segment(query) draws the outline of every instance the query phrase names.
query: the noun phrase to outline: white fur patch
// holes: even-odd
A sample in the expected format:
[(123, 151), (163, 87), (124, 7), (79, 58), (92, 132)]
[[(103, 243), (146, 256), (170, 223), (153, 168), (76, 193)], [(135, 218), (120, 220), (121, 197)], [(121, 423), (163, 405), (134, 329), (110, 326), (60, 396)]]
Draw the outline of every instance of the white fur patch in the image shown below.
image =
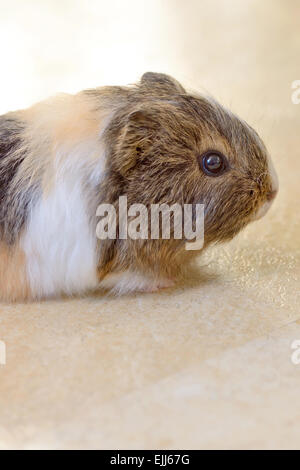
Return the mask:
[(32, 210), (28, 220), (27, 229), (22, 238), (21, 243), (26, 254), (28, 278), (34, 296), (47, 296), (62, 293), (72, 294), (96, 287), (97, 283), (96, 235), (92, 231), (89, 220), (87, 202), (78, 173), (71, 170), (57, 181), (51, 192), (40, 199)]

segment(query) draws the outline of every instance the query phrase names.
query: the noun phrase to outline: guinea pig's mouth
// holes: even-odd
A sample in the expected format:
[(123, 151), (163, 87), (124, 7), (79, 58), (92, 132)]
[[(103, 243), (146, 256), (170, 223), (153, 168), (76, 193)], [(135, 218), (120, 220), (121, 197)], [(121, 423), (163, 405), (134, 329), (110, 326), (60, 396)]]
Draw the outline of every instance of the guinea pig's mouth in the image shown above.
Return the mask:
[(277, 190), (275, 190), (270, 193), (269, 194), (266, 201), (264, 202), (254, 214), (252, 221), (255, 221), (260, 219), (266, 215), (272, 205), (277, 193)]
[(252, 219), (252, 221), (255, 221), (260, 219), (265, 216), (268, 211), (270, 208), (272, 204), (272, 201), (266, 201), (258, 210), (254, 215)]

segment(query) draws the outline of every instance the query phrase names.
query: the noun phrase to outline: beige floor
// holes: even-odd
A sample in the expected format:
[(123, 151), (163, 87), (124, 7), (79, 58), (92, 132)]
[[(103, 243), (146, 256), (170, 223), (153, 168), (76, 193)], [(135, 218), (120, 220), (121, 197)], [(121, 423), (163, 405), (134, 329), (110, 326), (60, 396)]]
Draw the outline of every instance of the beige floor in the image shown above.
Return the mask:
[(292, 82), (300, 78), (300, 3), (295, 0), (152, 1), (104, 2), (44, 1), (38, 8), (36, 1), (1, 1), (0, 37), (1, 71), (0, 111), (24, 106), (55, 91), (70, 91), (98, 84), (132, 82), (145, 70), (159, 70), (171, 73), (195, 89), (206, 89), (245, 118), (261, 132), (273, 157), (280, 179), (280, 193), (273, 208), (266, 218), (249, 227), (229, 245), (216, 248), (199, 260), (200, 275), (178, 290), (113, 299), (101, 295), (23, 305), (0, 305), (0, 339), (7, 344), (7, 364), (0, 367), (0, 448), (300, 448), (300, 366), (292, 363), (292, 342), (300, 337), (300, 244), (299, 199), (300, 193), (300, 105), (291, 103)]

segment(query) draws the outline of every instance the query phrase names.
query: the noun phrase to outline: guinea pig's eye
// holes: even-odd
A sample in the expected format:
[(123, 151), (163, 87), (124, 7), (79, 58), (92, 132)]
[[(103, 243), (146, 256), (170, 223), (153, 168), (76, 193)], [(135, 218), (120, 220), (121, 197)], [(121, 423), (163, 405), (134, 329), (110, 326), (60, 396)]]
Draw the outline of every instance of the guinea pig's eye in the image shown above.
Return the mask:
[(225, 156), (221, 153), (217, 151), (212, 150), (205, 153), (199, 157), (199, 162), (200, 166), (205, 173), (210, 176), (218, 176), (224, 172), (224, 171), (227, 167), (227, 161)]

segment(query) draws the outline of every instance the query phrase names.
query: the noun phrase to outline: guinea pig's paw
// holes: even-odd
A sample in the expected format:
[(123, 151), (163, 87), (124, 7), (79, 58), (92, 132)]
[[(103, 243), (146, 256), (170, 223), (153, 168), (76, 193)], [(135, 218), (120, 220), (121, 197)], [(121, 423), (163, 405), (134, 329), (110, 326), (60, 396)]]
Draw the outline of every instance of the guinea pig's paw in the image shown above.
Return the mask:
[(141, 290), (141, 291), (150, 293), (153, 292), (157, 292), (163, 289), (174, 287), (175, 283), (173, 280), (169, 279), (158, 279), (160, 280), (152, 281), (146, 281), (145, 284)]
[(156, 292), (162, 289), (173, 287), (175, 284), (172, 279), (164, 278), (155, 279), (147, 276), (141, 273), (132, 272), (128, 270), (124, 272), (112, 273), (107, 275), (105, 279), (101, 281), (100, 286), (106, 289), (111, 289), (115, 294), (120, 295), (131, 292), (145, 292), (149, 293)]
[(162, 289), (171, 288), (175, 286), (175, 282), (171, 279), (160, 279), (157, 284), (158, 289)]

